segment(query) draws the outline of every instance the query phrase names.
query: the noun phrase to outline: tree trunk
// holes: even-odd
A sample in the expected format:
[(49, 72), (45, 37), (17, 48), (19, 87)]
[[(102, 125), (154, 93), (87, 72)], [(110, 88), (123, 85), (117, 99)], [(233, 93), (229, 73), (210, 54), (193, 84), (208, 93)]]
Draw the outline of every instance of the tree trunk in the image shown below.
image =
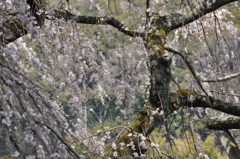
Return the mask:
[(165, 52), (166, 31), (158, 21), (158, 23), (153, 19), (151, 23), (151, 26), (148, 32), (146, 40), (146, 47), (148, 51), (149, 55), (150, 71), (150, 78), (151, 86), (150, 90), (149, 103), (147, 103), (139, 113), (137, 117), (128, 128), (126, 128), (116, 141), (117, 148), (115, 148), (108, 146), (105, 156), (114, 158), (114, 157), (118, 158), (124, 156), (132, 157), (144, 156), (147, 148), (145, 138), (146, 136), (150, 135), (153, 130), (158, 126), (162, 124), (166, 116), (168, 116), (172, 111), (169, 107), (170, 102), (169, 97), (169, 87), (171, 76), (171, 70), (170, 66), (171, 62), (170, 56)]

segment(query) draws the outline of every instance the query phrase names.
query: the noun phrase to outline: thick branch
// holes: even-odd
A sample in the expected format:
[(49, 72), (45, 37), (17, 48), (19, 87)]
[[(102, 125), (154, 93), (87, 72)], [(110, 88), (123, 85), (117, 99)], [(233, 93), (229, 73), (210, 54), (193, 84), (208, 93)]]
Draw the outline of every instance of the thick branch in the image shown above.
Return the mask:
[(201, 2), (198, 2), (194, 3), (192, 6), (188, 6), (186, 7), (190, 7), (190, 11), (186, 13), (180, 13), (182, 14), (174, 13), (173, 13), (167, 16), (155, 16), (154, 19), (160, 23), (165, 23), (166, 30), (169, 32), (170, 31), (181, 27), (192, 22), (209, 13), (216, 10), (221, 7), (230, 3), (237, 1), (238, 0), (202, 0)]
[(169, 18), (170, 25), (169, 30), (169, 31), (175, 29), (176, 29), (192, 22), (209, 13), (216, 10), (221, 7), (227, 4), (237, 1), (238, 0), (214, 0), (216, 1), (210, 0), (204, 0), (200, 3), (194, 4), (195, 5), (191, 6), (191, 12), (189, 13), (185, 13), (185, 15), (183, 14), (176, 17), (176, 14), (171, 14)]
[[(131, 30), (119, 21), (112, 17), (104, 17), (84, 16), (78, 16), (71, 13), (67, 11), (63, 11), (55, 10), (55, 17), (58, 18), (63, 18), (67, 21), (73, 21), (77, 23), (86, 24), (106, 25), (110, 25), (117, 29), (121, 32), (129, 36), (136, 37), (140, 37), (145, 38), (145, 33), (135, 31)], [(1, 45), (5, 45), (12, 42), (21, 37), (27, 34), (28, 32), (26, 25), (28, 24), (24, 24), (24, 23), (17, 19), (12, 19), (14, 20), (5, 21), (1, 27), (0, 25), (0, 30), (3, 34), (0, 37), (0, 43)], [(44, 19), (41, 19), (41, 26), (43, 23)], [(40, 21), (38, 16), (38, 23), (40, 26)]]
[[(117, 151), (120, 156), (130, 155), (135, 152), (140, 153), (145, 153), (146, 149), (140, 146), (139, 145), (140, 141), (139, 136), (134, 137), (134, 135), (128, 136), (134, 132), (136, 134), (144, 134), (144, 136), (148, 136), (156, 127), (163, 125), (165, 119), (176, 110), (184, 106), (193, 107), (197, 107), (210, 108), (230, 114), (240, 116), (240, 104), (228, 103), (214, 98), (201, 95), (191, 90), (180, 90), (182, 91), (175, 92), (170, 94), (170, 102), (168, 106), (168, 110), (164, 110), (164, 108), (158, 107), (157, 109), (155, 105), (145, 105), (143, 109), (139, 112), (137, 117), (132, 123), (129, 127), (133, 132), (131, 130), (125, 129), (119, 137), (115, 143), (120, 144), (118, 143), (124, 142), (125, 146), (121, 147)], [(109, 147), (106, 157), (112, 156), (114, 150)], [(128, 145), (132, 141), (136, 148), (134, 151)], [(239, 127), (239, 126), (233, 124), (238, 122), (236, 120), (228, 128)], [(240, 121), (239, 118), (238, 123)]]
[(238, 103), (233, 103), (225, 102), (221, 100), (217, 99), (214, 98), (209, 96), (209, 97), (203, 95), (197, 94), (197, 93), (190, 90), (181, 90), (175, 93), (172, 93), (171, 98), (172, 107), (183, 107), (181, 106), (196, 107), (209, 108), (223, 112), (229, 114), (237, 116), (240, 116), (240, 104)]
[(216, 118), (208, 120), (207, 125), (208, 128), (214, 130), (220, 130), (235, 129), (240, 129), (240, 117), (229, 117), (225, 118)]
[(134, 37), (144, 37), (145, 35), (145, 33), (135, 31), (131, 30), (128, 28), (123, 24), (119, 21), (112, 17), (104, 16), (106, 17), (102, 17), (84, 16), (78, 16), (73, 14), (68, 11), (63, 11), (55, 10), (55, 16), (58, 18), (63, 18), (67, 21), (73, 21), (77, 23), (85, 24), (89, 24), (106, 25), (110, 25), (117, 29), (121, 32), (127, 35)]

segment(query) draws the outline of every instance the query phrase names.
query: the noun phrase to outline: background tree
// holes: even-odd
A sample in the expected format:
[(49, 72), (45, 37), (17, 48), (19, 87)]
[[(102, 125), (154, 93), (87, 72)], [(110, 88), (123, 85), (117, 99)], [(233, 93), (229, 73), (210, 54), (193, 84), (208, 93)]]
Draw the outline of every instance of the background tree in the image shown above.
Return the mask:
[[(0, 30), (1, 56), (0, 60), (1, 70), (0, 80), (1, 84), (1, 127), (8, 137), (7, 138), (13, 147), (14, 155), (22, 158), (35, 157), (72, 158), (70, 157), (85, 158), (91, 151), (91, 156), (100, 154), (105, 157), (119, 158), (120, 156), (149, 157), (154, 156), (155, 148), (158, 157), (166, 157), (170, 158), (183, 157), (175, 143), (180, 141), (175, 140), (171, 133), (173, 119), (184, 113), (183, 109), (194, 108), (187, 117), (189, 122), (186, 128), (183, 114), (181, 125), (189, 131), (184, 132), (189, 145), (199, 145), (201, 140), (194, 132), (193, 118), (197, 121), (203, 116), (219, 116), (219, 112), (212, 111), (207, 108), (236, 116), (240, 116), (239, 93), (239, 40), (238, 36), (239, 23), (233, 19), (239, 18), (237, 14), (238, 4), (237, 0), (211, 0), (162, 2), (146, 0), (146, 2), (138, 1), (82, 1), (78, 4), (72, 0), (66, 11), (64, 2), (56, 3), (57, 9), (53, 9), (54, 3), (35, 0), (26, 1), (7, 1), (1, 3), (1, 21)], [(224, 134), (231, 146), (227, 148), (224, 139), (219, 139), (227, 150), (230, 158), (238, 158), (239, 152), (238, 144), (228, 129), (239, 129), (239, 118), (234, 117), (208, 119), (207, 128), (217, 130), (224, 130)], [(88, 116), (100, 123), (110, 116), (119, 118), (123, 117), (131, 124), (127, 126), (103, 130), (92, 136), (86, 128)], [(157, 127), (164, 132), (164, 137), (169, 145), (164, 149), (159, 149), (153, 137), (148, 138)], [(206, 157), (207, 155), (201, 146), (188, 147), (197, 151), (186, 153), (188, 158)], [(108, 131), (123, 128), (120, 132), (114, 135)], [(96, 135), (104, 134), (101, 139), (96, 139)], [(84, 23), (94, 25), (85, 27)], [(108, 141), (115, 135), (115, 140)], [(76, 9), (69, 7), (76, 5)], [(82, 13), (90, 15), (84, 17)], [(111, 143), (104, 146), (106, 142)]]

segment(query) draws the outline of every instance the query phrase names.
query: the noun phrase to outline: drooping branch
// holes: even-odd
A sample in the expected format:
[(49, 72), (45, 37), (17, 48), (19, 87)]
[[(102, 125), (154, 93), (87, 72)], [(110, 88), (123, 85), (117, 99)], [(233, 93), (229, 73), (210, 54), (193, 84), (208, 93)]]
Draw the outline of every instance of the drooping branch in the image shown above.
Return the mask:
[(228, 75), (224, 77), (213, 79), (207, 79), (201, 80), (204, 82), (218, 82), (227, 81), (227, 80), (235, 78), (240, 76), (240, 73), (236, 73), (234, 74)]
[(162, 24), (163, 22), (161, 21), (167, 21), (163, 23), (165, 23), (165, 27), (168, 32), (175, 29), (179, 28), (194, 21), (207, 14), (218, 9), (219, 8), (230, 3), (235, 2), (238, 0), (204, 0), (200, 1), (195, 1), (197, 2), (190, 6), (185, 6), (188, 7), (189, 12), (183, 13), (173, 13), (169, 15), (165, 16), (155, 16), (154, 19), (160, 23)]
[(18, 19), (14, 19), (10, 20), (4, 21), (0, 27), (0, 31), (3, 33), (0, 36), (0, 45), (5, 45), (12, 42), (28, 33), (28, 31), (25, 23), (22, 22)]
[(46, 4), (46, 0), (27, 0), (27, 3), (30, 7), (30, 11), (31, 15), (32, 15), (36, 18), (37, 24), (38, 26), (42, 26), (43, 25), (45, 20), (45, 16), (44, 12)]
[(38, 123), (36, 124), (39, 124), (47, 127), (53, 134), (57, 136), (58, 139), (68, 148), (71, 153), (73, 153), (76, 158), (80, 159), (84, 157), (83, 155), (79, 154), (74, 150), (70, 144), (68, 144), (68, 142), (62, 137), (60, 136), (62, 135), (60, 135), (50, 126), (46, 124), (36, 122)]
[(73, 14), (68, 11), (65, 11), (55, 10), (55, 16), (58, 18), (63, 18), (67, 21), (73, 21), (77, 23), (86, 24), (106, 25), (110, 25), (117, 29), (121, 32), (129, 36), (136, 37), (145, 37), (145, 33), (140, 32), (131, 30), (122, 23), (114, 18), (115, 17), (111, 17), (105, 16), (106, 17), (88, 16), (78, 16)]
[(171, 48), (167, 47), (165, 47), (165, 51), (166, 50), (174, 54), (176, 54), (180, 56), (184, 61), (188, 67), (191, 73), (199, 86), (205, 94), (206, 95), (208, 96), (208, 94), (206, 90), (204, 88), (202, 84), (202, 81), (198, 74), (196, 72), (192, 64), (188, 59), (188, 57), (187, 57), (185, 52), (183, 53), (177, 51)]
[[(9, 15), (11, 15), (8, 20), (2, 22), (2, 25), (0, 25), (0, 32), (2, 33), (0, 36), (0, 45), (4, 45), (8, 44), (25, 35), (28, 33), (27, 24), (27, 22), (21, 21), (17, 16), (18, 13), (17, 12), (13, 14), (9, 13)], [(37, 24), (35, 25), (39, 26), (42, 26), (44, 23), (45, 18), (44, 9), (46, 4), (46, 0), (27, 0), (27, 4), (30, 6), (30, 10), (28, 11), (32, 14), (31, 15), (35, 17)]]
[[(192, 61), (189, 61), (186, 55), (190, 53), (182, 52), (180, 52), (173, 49), (169, 47), (165, 47), (165, 51), (166, 50), (174, 54), (176, 54), (180, 56), (184, 61), (192, 74), (194, 78), (197, 82), (198, 84), (205, 94), (206, 95), (208, 96), (208, 94), (204, 88), (202, 84), (202, 82), (220, 82), (229, 80), (240, 76), (240, 73), (231, 74), (220, 78), (212, 79), (205, 79), (205, 78), (198, 75), (195, 70), (191, 62)], [(239, 95), (235, 95), (233, 96), (237, 96)], [(217, 93), (219, 93), (218, 91)], [(229, 95), (231, 95), (230, 93)]]
[(207, 125), (208, 129), (216, 130), (220, 130), (235, 129), (240, 129), (240, 117), (229, 117), (225, 118), (216, 118), (208, 120)]

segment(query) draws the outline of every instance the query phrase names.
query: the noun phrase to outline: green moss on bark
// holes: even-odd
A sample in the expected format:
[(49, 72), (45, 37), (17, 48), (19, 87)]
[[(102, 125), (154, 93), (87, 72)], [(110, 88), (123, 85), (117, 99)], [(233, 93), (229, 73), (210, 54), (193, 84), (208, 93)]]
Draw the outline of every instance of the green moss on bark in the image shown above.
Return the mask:
[[(138, 115), (135, 120), (131, 123), (131, 125), (122, 132), (118, 138), (115, 143), (117, 146), (116, 150), (111, 147), (111, 143), (108, 145), (107, 146), (105, 153), (105, 157), (109, 157), (114, 158), (114, 153), (117, 153), (117, 157), (115, 158), (124, 157), (131, 157), (134, 152), (141, 154), (145, 152), (146, 150), (141, 148), (139, 145), (139, 144), (141, 141), (141, 137), (142, 135), (145, 136), (145, 133), (152, 127), (153, 115), (152, 111), (153, 111), (152, 107), (151, 106), (146, 104), (138, 114)], [(132, 146), (130, 145), (134, 145), (134, 149)]]
[(165, 48), (164, 50), (166, 35), (167, 35), (165, 30), (161, 28), (154, 27), (150, 29), (147, 37), (147, 46), (149, 50), (153, 49), (154, 51), (154, 53), (158, 53), (157, 56), (160, 59), (163, 54), (165, 54)]

